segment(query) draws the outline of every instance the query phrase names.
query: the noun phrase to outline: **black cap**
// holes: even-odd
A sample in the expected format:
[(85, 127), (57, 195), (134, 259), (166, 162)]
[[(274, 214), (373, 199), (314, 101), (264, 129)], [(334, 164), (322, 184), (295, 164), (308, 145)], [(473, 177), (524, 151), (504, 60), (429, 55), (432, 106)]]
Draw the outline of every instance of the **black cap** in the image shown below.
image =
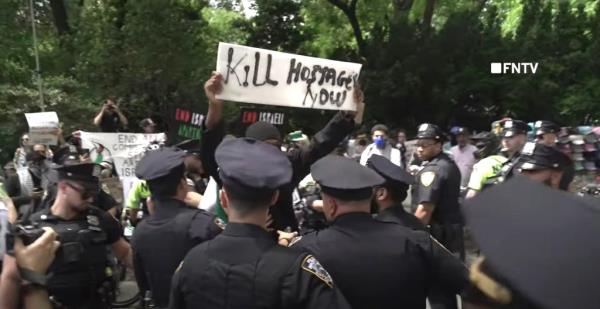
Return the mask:
[(52, 161), (57, 164), (61, 165), (66, 164), (80, 163), (79, 152), (76, 146), (72, 145), (68, 145), (60, 148), (53, 154)]
[(596, 292), (600, 284), (600, 263), (600, 244), (595, 237), (600, 234), (600, 211), (590, 206), (588, 202), (577, 196), (554, 189), (521, 176), (517, 176), (485, 191), (473, 198), (465, 201), (464, 209), (467, 221), (486, 261), (503, 279), (505, 287), (522, 295), (541, 308), (559, 309), (566, 308), (600, 308), (600, 293)]
[(171, 175), (171, 174), (175, 173), (179, 174), (179, 169), (183, 174), (185, 153), (183, 151), (170, 147), (165, 147), (157, 150), (147, 151), (143, 158), (138, 163), (136, 169), (136, 176), (141, 179), (146, 180), (152, 180)]
[(260, 121), (254, 123), (247, 128), (245, 133), (245, 137), (252, 138), (261, 141), (272, 139), (276, 140), (281, 141), (281, 134), (277, 128), (273, 125), (267, 122)]
[(101, 170), (99, 165), (92, 163), (80, 163), (78, 164), (66, 165), (54, 167), (58, 174), (58, 180), (67, 180), (74, 181), (82, 183), (91, 184), (99, 184), (98, 176)]
[(507, 119), (509, 120), (504, 120), (500, 122), (501, 128), (502, 126), (502, 131), (501, 136), (504, 137), (511, 137), (518, 134), (527, 134), (528, 131), (530, 131), (530, 127), (524, 122), (520, 120)]
[(535, 122), (534, 126), (535, 136), (539, 136), (544, 134), (553, 133), (557, 134), (559, 132), (561, 128), (553, 122), (544, 120), (540, 120)]
[(243, 194), (247, 199), (268, 197), (273, 191), (290, 182), (292, 175), (292, 169), (290, 160), (278, 149), (269, 144), (250, 138), (231, 138), (223, 141), (217, 148), (215, 154), (215, 158), (219, 168), (219, 175), (224, 185), (233, 189), (237, 192)]
[(374, 154), (367, 160), (367, 166), (376, 172), (381, 176), (384, 177), (387, 183), (399, 186), (408, 186), (414, 183), (414, 177), (402, 168), (392, 163), (391, 161), (384, 157), (379, 155)]
[(529, 142), (524, 145), (517, 163), (516, 168), (520, 170), (528, 170), (530, 171), (546, 169), (563, 169), (568, 165), (569, 161), (568, 157), (557, 149), (556, 148), (533, 142)]
[(311, 173), (314, 180), (320, 185), (323, 192), (341, 200), (361, 200), (368, 199), (373, 194), (373, 187), (384, 184), (385, 179), (371, 169), (361, 165), (354, 160), (339, 156), (329, 155), (315, 162), (311, 167)]
[(188, 139), (177, 144), (174, 146), (184, 151), (188, 154), (200, 154), (201, 152), (201, 143), (199, 139)]
[(416, 138), (419, 139), (428, 139), (443, 140), (445, 139), (445, 135), (443, 131), (436, 125), (427, 123), (422, 123), (418, 128), (418, 130)]
[(142, 120), (141, 120), (139, 124), (140, 127), (143, 128), (147, 127), (148, 126), (156, 126), (156, 125), (151, 118), (146, 118)]

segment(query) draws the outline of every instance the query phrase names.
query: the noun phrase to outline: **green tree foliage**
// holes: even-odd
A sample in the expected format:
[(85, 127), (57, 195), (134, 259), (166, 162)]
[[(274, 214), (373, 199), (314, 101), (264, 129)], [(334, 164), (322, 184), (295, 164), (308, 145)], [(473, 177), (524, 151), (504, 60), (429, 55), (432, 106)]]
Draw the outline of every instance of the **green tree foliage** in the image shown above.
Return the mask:
[[(45, 108), (58, 112), (66, 132), (75, 128), (92, 129), (91, 120), (106, 96), (115, 94), (132, 124), (145, 117), (152, 116), (160, 122), (174, 106), (206, 108), (202, 85), (214, 68), (218, 42), (228, 42), (345, 61), (363, 62), (362, 81), (368, 103), (366, 123), (383, 122), (412, 130), (421, 122), (434, 122), (444, 126), (460, 124), (486, 130), (492, 121), (508, 114), (529, 121), (544, 118), (568, 125), (596, 122), (600, 117), (600, 0), (421, 0), (254, 0), (249, 12), (245, 1), (173, 0), (134, 1), (120, 0), (92, 1), (34, 0), (35, 18), (44, 86)], [(40, 111), (38, 89), (34, 79), (34, 63), (28, 1), (7, 0), (0, 2), (0, 104), (2, 110), (0, 128), (1, 162), (12, 155), (18, 136), (27, 129), (22, 113)], [(290, 111), (291, 129), (302, 128), (312, 133), (326, 121), (331, 113), (307, 110)], [(535, 75), (490, 75), (490, 62), (536, 62), (540, 64)], [(226, 111), (227, 118), (235, 117), (238, 104), (229, 104)]]

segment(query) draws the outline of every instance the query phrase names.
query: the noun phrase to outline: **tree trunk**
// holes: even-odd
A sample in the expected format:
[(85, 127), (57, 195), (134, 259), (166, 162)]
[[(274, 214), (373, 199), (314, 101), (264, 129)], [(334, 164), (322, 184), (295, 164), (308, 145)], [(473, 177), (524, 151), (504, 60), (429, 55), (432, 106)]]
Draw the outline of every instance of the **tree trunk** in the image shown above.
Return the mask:
[(359, 52), (361, 56), (366, 58), (367, 54), (365, 42), (362, 33), (358, 19), (356, 15), (356, 7), (358, 0), (350, 0), (350, 3), (347, 3), (341, 0), (328, 0), (328, 2), (342, 10), (347, 17), (353, 29), (354, 35), (358, 46)]
[(60, 37), (61, 36), (70, 32), (70, 29), (68, 21), (68, 17), (65, 5), (63, 0), (50, 0), (50, 4), (52, 11), (55, 26)]
[(425, 10), (424, 9), (423, 21), (424, 29), (428, 30), (431, 26), (432, 19), (434, 11), (435, 4), (435, 0), (427, 0)]

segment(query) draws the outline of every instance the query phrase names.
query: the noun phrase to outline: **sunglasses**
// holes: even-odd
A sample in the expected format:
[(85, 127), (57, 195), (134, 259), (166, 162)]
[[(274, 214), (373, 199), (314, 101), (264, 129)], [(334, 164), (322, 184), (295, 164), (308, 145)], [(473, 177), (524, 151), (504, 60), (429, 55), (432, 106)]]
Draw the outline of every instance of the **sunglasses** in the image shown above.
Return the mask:
[(98, 192), (98, 188), (86, 187), (79, 187), (69, 182), (66, 182), (67, 187), (68, 186), (79, 193), (84, 200), (95, 196)]

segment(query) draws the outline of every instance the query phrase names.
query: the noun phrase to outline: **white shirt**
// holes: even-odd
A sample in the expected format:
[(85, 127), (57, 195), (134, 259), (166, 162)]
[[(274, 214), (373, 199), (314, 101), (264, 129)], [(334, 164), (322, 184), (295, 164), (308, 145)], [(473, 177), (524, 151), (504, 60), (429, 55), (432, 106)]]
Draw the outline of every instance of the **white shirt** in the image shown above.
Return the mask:
[(459, 169), (461, 174), (461, 186), (465, 187), (468, 183), (472, 170), (476, 160), (474, 156), (474, 152), (478, 149), (476, 147), (468, 143), (462, 150), (458, 145), (451, 147), (450, 152), (452, 157)]
[(387, 143), (384, 149), (380, 149), (374, 144), (369, 144), (362, 153), (360, 159), (360, 164), (366, 166), (368, 159), (374, 154), (380, 155), (386, 158), (396, 165), (404, 168), (402, 165), (401, 154), (400, 150), (397, 149), (388, 144)]

